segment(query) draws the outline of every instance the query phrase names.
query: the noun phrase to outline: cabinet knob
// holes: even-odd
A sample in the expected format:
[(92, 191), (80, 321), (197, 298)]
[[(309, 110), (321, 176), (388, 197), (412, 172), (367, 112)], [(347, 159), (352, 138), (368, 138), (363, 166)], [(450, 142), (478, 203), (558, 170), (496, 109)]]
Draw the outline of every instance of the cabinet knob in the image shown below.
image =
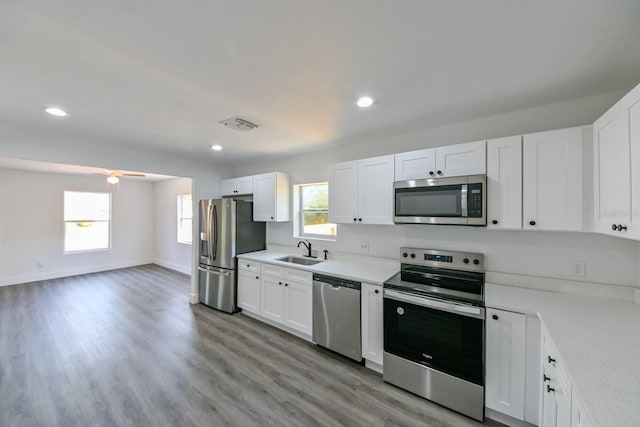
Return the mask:
[(442, 175), (443, 174), (441, 170), (438, 170), (437, 173), (438, 175)]
[(555, 388), (553, 388), (549, 385), (547, 385), (547, 392), (551, 392), (555, 393)]
[(498, 320), (499, 319), (498, 315), (494, 314), (493, 313), (492, 317), (494, 320)]
[(553, 363), (555, 366), (556, 360), (557, 359), (550, 357), (552, 356), (548, 356), (548, 363), (551, 363), (549, 364)]
[(361, 222), (362, 222), (362, 218), (359, 218), (358, 221)]
[(247, 264), (246, 267), (249, 268), (250, 268), (250, 264)]
[(434, 171), (430, 171), (429, 174), (430, 176), (434, 176), (435, 175)]
[(492, 220), (492, 224), (497, 225), (498, 224), (498, 220)]
[(357, 220), (357, 218), (353, 218), (353, 221), (356, 222)]
[(269, 217), (272, 219), (270, 220), (274, 220), (274, 217), (273, 216)]
[(289, 286), (287, 285), (289, 284), (285, 283), (285, 287)]
[(376, 289), (374, 292), (377, 294), (379, 293), (379, 290)]
[(621, 231), (625, 230), (625, 231), (627, 230), (627, 226), (624, 226), (620, 224), (618, 224), (617, 227), (615, 225), (613, 226), (617, 228), (617, 231)]
[(530, 221), (529, 224), (530, 226), (534, 226), (536, 225), (536, 221)]
[(259, 279), (259, 276), (256, 276), (256, 279)]
[(282, 282), (278, 282), (278, 285), (282, 285)]

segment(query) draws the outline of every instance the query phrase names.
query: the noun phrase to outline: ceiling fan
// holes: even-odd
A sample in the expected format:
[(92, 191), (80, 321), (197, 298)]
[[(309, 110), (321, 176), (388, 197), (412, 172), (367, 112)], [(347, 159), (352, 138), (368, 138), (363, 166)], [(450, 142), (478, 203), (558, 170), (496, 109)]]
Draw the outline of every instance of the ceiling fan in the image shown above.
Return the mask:
[(114, 185), (119, 184), (120, 180), (120, 177), (145, 177), (145, 174), (140, 173), (136, 173), (122, 172), (118, 170), (114, 170), (104, 169), (103, 175), (107, 175), (107, 183)]

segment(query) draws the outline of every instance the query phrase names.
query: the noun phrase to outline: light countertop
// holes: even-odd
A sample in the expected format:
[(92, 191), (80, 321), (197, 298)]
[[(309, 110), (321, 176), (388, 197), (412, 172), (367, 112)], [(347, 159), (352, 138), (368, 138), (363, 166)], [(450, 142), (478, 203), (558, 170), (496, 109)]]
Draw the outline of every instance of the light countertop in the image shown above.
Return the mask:
[(258, 262), (265, 262), (302, 270), (310, 271), (314, 273), (323, 274), (356, 281), (365, 282), (376, 285), (382, 285), (384, 281), (396, 273), (400, 270), (400, 262), (385, 258), (358, 256), (351, 256), (344, 259), (337, 260), (333, 259), (325, 260), (321, 258), (316, 259), (322, 262), (311, 266), (307, 266), (276, 260), (280, 258), (292, 255), (302, 258), (301, 254), (295, 254), (284, 252), (268, 250), (237, 255), (241, 259), (252, 260)]
[(639, 426), (640, 416), (640, 306), (629, 300), (618, 300), (535, 290), (487, 283), (485, 287), (486, 306), (539, 315), (565, 362), (578, 393), (583, 399), (597, 426)]

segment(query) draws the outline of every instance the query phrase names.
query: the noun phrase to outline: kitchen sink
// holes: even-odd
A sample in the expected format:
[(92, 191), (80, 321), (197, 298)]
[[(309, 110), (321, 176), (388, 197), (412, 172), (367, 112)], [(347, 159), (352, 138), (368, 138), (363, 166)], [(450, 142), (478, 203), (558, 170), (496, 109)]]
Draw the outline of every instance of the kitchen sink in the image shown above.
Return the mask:
[(307, 258), (303, 258), (291, 256), (286, 256), (288, 257), (278, 258), (275, 260), (280, 261), (296, 264), (308, 266), (317, 264), (323, 261), (320, 260)]

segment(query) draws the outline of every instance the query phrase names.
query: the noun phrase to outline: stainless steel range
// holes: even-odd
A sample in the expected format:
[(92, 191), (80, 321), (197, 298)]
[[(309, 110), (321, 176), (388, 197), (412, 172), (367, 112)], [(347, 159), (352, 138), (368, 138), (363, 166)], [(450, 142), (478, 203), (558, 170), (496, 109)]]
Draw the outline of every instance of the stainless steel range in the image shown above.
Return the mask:
[(485, 320), (484, 297), (484, 258), (481, 254), (409, 248), (401, 248), (401, 271), (384, 283), (384, 381), (388, 382), (480, 421), (484, 420), (484, 324)]

